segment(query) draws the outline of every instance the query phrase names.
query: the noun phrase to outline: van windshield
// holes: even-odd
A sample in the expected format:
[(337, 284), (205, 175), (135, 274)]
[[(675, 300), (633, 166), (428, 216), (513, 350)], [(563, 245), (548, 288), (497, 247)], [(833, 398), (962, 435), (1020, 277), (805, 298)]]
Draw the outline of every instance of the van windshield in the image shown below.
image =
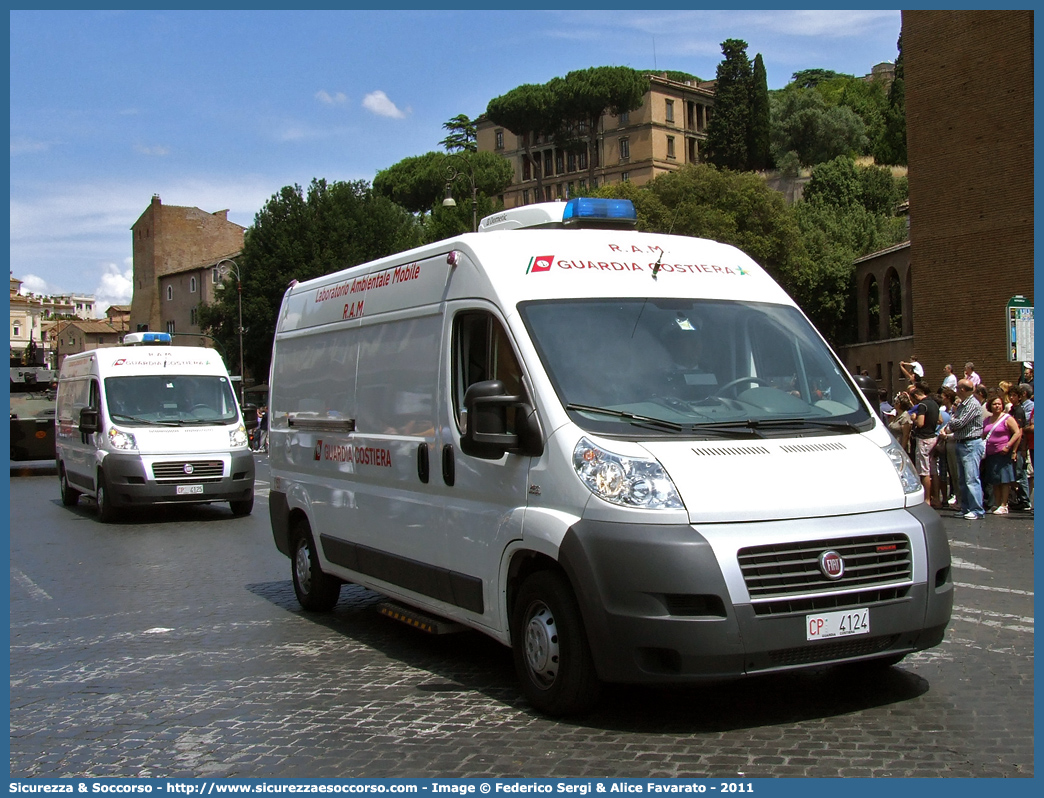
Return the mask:
[(836, 433), (869, 429), (874, 422), (839, 363), (796, 307), (716, 299), (615, 299), (536, 301), (520, 304), (520, 313), (559, 398), (577, 424), (588, 430), (610, 434), (633, 434), (635, 426), (653, 435), (690, 434), (699, 437), (755, 437)]
[(105, 384), (108, 414), (111, 420), (122, 425), (224, 425), (238, 420), (237, 406), (230, 382), (226, 377), (201, 375), (140, 375), (105, 378)]

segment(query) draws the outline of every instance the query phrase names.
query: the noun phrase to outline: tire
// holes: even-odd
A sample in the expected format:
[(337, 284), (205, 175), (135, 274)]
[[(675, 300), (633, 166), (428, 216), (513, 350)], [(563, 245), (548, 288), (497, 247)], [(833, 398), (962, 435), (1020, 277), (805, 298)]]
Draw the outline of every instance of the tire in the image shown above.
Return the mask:
[(99, 470), (97, 481), (96, 501), (97, 507), (98, 520), (104, 523), (110, 523), (116, 520), (118, 516), (118, 512), (111, 502), (109, 487), (103, 472)]
[(253, 493), (248, 499), (237, 501), (230, 501), (229, 503), (233, 516), (238, 517), (247, 516), (252, 512), (254, 501)]
[(293, 543), (291, 561), (294, 589), (298, 600), (303, 609), (310, 612), (324, 612), (330, 610), (338, 601), (341, 583), (338, 579), (322, 572), (314, 541), (307, 522), (300, 521), (295, 524), (292, 535)]
[(70, 486), (64, 466), (60, 466), (60, 488), (62, 504), (67, 507), (76, 506), (80, 497), (81, 493)]
[(512, 611), (511, 637), (514, 660), (523, 695), (532, 706), (551, 717), (579, 714), (592, 709), (597, 702), (600, 688), (585, 630), (576, 599), (568, 582), (563, 575), (553, 571), (540, 571), (529, 576), (522, 584)]

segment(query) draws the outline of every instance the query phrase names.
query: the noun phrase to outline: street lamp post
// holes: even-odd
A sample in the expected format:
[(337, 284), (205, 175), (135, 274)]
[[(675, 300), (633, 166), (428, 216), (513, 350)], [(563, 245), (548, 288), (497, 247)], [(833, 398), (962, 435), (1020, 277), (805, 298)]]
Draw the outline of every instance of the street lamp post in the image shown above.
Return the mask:
[[(239, 341), (240, 401), (241, 405), (245, 404), (245, 377), (243, 355), (243, 334), (244, 330), (242, 320), (242, 282), (240, 269), (234, 260), (226, 258), (214, 265), (221, 273), (226, 274), (230, 271), (235, 276), (237, 287), (238, 311), (238, 325), (237, 332)], [(222, 271), (221, 267), (226, 263), (231, 264), (231, 269)]]
[(452, 196), (452, 183), (456, 181), (458, 177), (464, 177), (470, 180), (472, 216), (472, 232), (477, 232), (477, 187), (474, 169), (469, 158), (460, 154), (452, 153), (448, 157), (452, 159), (459, 159), (468, 167), (466, 173), (452, 163), (448, 163), (445, 168), (447, 175), (445, 197), (442, 203), (443, 207), (456, 207), (456, 203)]

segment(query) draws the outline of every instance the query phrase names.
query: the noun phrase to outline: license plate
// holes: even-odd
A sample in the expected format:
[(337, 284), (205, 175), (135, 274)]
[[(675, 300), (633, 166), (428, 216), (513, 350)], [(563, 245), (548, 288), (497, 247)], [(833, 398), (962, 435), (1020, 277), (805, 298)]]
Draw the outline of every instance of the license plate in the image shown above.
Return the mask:
[(205, 491), (203, 485), (178, 485), (176, 488), (176, 495), (184, 495), (201, 494)]
[(806, 639), (810, 641), (814, 640), (829, 639), (853, 635), (867, 634), (870, 632), (868, 608), (861, 608), (806, 616)]

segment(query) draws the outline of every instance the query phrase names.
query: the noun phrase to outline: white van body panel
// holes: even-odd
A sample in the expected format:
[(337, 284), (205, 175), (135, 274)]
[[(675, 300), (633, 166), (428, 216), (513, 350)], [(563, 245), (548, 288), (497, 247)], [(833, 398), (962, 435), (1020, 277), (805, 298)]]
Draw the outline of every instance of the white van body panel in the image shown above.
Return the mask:
[[(886, 451), (894, 439), (790, 298), (758, 264), (734, 247), (688, 237), (605, 229), (520, 229), (468, 234), (290, 286), (279, 313), (270, 378), (271, 522), (276, 545), (298, 565), (302, 529), (312, 536), (321, 571), (513, 643), (514, 597), (531, 572), (560, 569), (579, 602), (600, 676), (611, 681), (679, 681), (796, 666), (830, 659), (865, 658), (934, 645), (949, 617), (952, 588), (945, 538), (918, 485), (901, 481), (903, 459)], [(664, 371), (664, 351), (654, 329), (639, 326), (645, 307), (668, 318), (675, 303), (712, 303), (719, 321), (736, 326), (737, 339), (715, 339), (728, 369), (684, 376), (727, 410), (772, 398), (780, 407), (754, 423), (692, 424), (662, 406), (663, 418), (650, 417), (654, 402), (579, 402), (568, 397), (585, 381), (610, 393), (622, 376), (652, 385)], [(469, 359), (488, 319), (490, 342), (485, 354), (498, 364), (516, 362), (522, 373), (508, 394), (517, 394), (539, 424), (539, 453), (508, 450), (498, 456), (467, 456), (461, 448), (469, 422), (461, 411), (463, 392), (483, 370)], [(778, 546), (781, 563), (802, 547), (844, 549), (844, 557), (908, 556), (910, 573), (881, 589), (817, 586), (808, 597), (795, 588), (750, 593), (767, 566), (754, 564)], [(609, 455), (665, 472), (678, 498), (661, 506), (625, 505), (598, 495), (581, 477), (573, 459), (582, 441)], [(848, 595), (871, 606), (879, 646), (830, 655), (805, 640), (801, 625), (823, 595), (842, 607)], [(803, 337), (782, 344), (829, 367), (832, 385), (773, 385), (773, 355), (755, 313), (761, 307), (781, 332), (801, 324)], [(563, 340), (549, 340), (538, 324), (561, 321), (554, 309), (591, 311)], [(605, 347), (621, 336), (615, 305), (639, 307), (628, 343), (606, 359)], [(787, 407), (817, 407), (821, 423), (790, 432)], [(733, 395), (720, 398), (738, 372), (742, 378)], [(556, 371), (549, 364), (564, 351), (571, 354)]]
[[(236, 502), (234, 507), (248, 512), (253, 498), (254, 467), (241, 414), (226, 366), (217, 351), (199, 347), (163, 346), (121, 346), (102, 348), (67, 356), (60, 370), (56, 418), (56, 457), (60, 474), (77, 493), (97, 494), (100, 474), (106, 476), (108, 500), (116, 507), (170, 503)], [(140, 395), (147, 378), (176, 381), (190, 391), (172, 389), (168, 404), (146, 407), (150, 398)], [(79, 431), (79, 410), (89, 406), (88, 396), (98, 414), (99, 432), (85, 434)], [(133, 437), (134, 447), (118, 449), (110, 443), (110, 431)], [(138, 380), (133, 388), (116, 388), (111, 380)], [(199, 394), (191, 394), (192, 385), (198, 385)]]

